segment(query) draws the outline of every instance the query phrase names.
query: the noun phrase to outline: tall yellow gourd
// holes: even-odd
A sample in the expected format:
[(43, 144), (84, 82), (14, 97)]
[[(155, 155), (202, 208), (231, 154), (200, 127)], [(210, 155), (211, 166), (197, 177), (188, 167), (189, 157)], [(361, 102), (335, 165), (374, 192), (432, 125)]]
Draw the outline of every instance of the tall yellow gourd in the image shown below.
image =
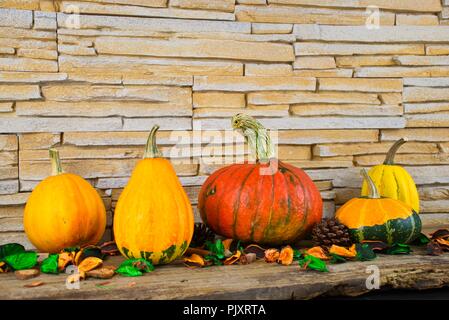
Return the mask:
[(189, 245), (193, 234), (194, 220), (191, 204), (182, 186), (170, 161), (163, 158), (156, 145), (156, 133), (159, 127), (154, 125), (148, 139), (143, 159), (138, 162), (127, 185), (119, 198), (114, 215), (114, 233), (116, 243), (121, 253), (128, 258), (143, 258), (155, 264), (161, 264), (168, 263), (183, 254)]
[[(400, 200), (411, 206), (415, 212), (419, 213), (419, 197), (417, 189), (412, 177), (404, 168), (394, 163), (394, 158), (397, 151), (406, 141), (402, 139), (396, 141), (387, 153), (386, 158), (383, 164), (375, 166), (368, 171), (369, 175), (373, 181), (379, 192), (380, 196)], [(362, 196), (367, 196), (369, 193), (368, 185), (365, 179), (362, 188)]]
[(52, 174), (37, 185), (31, 194), (27, 202), (24, 213), (24, 225), (25, 231), (30, 241), (39, 251), (53, 253), (59, 252), (64, 248), (95, 244), (101, 239), (106, 227), (106, 211), (102, 200), (96, 191), (88, 182), (78, 175), (63, 172), (60, 161), (58, 151), (50, 148), (50, 157), (52, 164)]

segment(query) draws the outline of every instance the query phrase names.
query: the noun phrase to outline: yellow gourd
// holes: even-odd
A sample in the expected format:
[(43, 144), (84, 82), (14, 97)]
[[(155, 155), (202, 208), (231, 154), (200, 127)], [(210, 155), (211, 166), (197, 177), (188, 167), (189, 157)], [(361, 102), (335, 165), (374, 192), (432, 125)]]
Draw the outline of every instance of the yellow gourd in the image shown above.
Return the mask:
[(177, 257), (181, 256), (189, 246), (193, 234), (194, 222), (191, 204), (182, 186), (170, 161), (163, 158), (156, 145), (156, 133), (159, 127), (155, 126), (151, 131), (147, 143), (144, 158), (138, 162), (127, 185), (119, 198), (114, 215), (114, 230), (115, 240), (120, 251), (126, 258), (143, 258), (155, 264), (169, 263)]
[[(403, 138), (394, 143), (388, 152), (385, 160), (383, 164), (377, 165), (370, 169), (368, 173), (375, 185), (380, 195), (380, 196), (400, 200), (410, 205), (415, 212), (419, 213), (419, 195), (415, 184), (410, 174), (402, 167), (394, 163), (394, 157), (398, 149), (406, 142)], [(362, 196), (367, 196), (369, 193), (368, 185), (365, 180), (362, 187)]]

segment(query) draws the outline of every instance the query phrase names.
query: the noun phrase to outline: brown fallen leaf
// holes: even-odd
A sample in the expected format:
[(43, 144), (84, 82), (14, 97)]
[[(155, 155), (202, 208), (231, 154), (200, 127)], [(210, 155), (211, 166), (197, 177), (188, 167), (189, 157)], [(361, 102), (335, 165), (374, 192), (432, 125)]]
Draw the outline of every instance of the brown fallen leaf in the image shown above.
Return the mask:
[(224, 261), (224, 265), (230, 265), (234, 264), (238, 262), (241, 256), (241, 251), (237, 250), (235, 253)]
[(112, 283), (111, 281), (106, 281), (104, 282), (102, 282), (95, 285), (97, 286), (106, 286)]
[(263, 259), (265, 256), (265, 251), (267, 250), (260, 246), (255, 244), (250, 244), (252, 245), (248, 245), (244, 250), (245, 253), (255, 253), (257, 258), (259, 259)]
[(133, 287), (136, 286), (137, 283), (135, 282), (131, 282), (130, 283), (129, 282), (127, 286), (129, 287)]
[(206, 265), (205, 261), (203, 257), (197, 254), (193, 254), (189, 257), (184, 257), (183, 261), (184, 261), (185, 266), (193, 268), (194, 267), (202, 267)]
[(45, 284), (43, 281), (38, 281), (30, 283), (24, 285), (25, 288), (32, 288), (41, 286)]
[(432, 239), (435, 239), (440, 238), (445, 239), (449, 238), (449, 230), (447, 229), (439, 229), (431, 234), (430, 234)]
[(443, 254), (443, 250), (439, 244), (433, 241), (432, 241), (428, 243), (426, 248), (427, 254), (428, 255), (437, 256)]
[(25, 270), (18, 270), (14, 272), (15, 275), (18, 280), (26, 280), (39, 276), (40, 272), (38, 269), (27, 269)]

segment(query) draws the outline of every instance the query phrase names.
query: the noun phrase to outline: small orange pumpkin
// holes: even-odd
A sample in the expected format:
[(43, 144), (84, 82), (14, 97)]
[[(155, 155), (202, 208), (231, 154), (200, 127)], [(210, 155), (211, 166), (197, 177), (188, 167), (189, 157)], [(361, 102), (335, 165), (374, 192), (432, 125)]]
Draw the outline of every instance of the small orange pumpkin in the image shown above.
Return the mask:
[(101, 239), (106, 227), (106, 211), (102, 200), (96, 191), (88, 182), (78, 175), (63, 172), (61, 165), (58, 151), (50, 148), (50, 157), (52, 165), (52, 175), (39, 183), (30, 195), (25, 208), (24, 217), (24, 226), (26, 234), (33, 245), (39, 250), (43, 252), (56, 253), (65, 248), (95, 244)]

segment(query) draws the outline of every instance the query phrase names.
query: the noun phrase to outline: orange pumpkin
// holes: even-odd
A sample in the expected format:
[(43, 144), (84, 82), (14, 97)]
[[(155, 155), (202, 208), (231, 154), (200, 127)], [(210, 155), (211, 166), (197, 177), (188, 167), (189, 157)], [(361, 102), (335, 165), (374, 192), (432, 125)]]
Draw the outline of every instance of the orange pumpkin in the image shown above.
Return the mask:
[(26, 234), (33, 245), (39, 250), (43, 252), (55, 253), (60, 251), (64, 248), (95, 244), (101, 239), (106, 227), (106, 211), (102, 200), (96, 191), (88, 182), (78, 175), (63, 172), (60, 161), (58, 151), (50, 148), (50, 155), (52, 166), (52, 175), (39, 183), (30, 195), (25, 208), (24, 217), (24, 226)]
[(143, 258), (155, 264), (168, 263), (184, 253), (190, 243), (193, 234), (194, 222), (191, 204), (182, 186), (170, 161), (163, 158), (156, 145), (156, 133), (159, 127), (155, 126), (150, 133), (144, 155), (144, 159), (139, 161), (135, 168), (127, 185), (119, 198), (114, 215), (114, 234), (117, 245), (122, 254), (128, 258)]

